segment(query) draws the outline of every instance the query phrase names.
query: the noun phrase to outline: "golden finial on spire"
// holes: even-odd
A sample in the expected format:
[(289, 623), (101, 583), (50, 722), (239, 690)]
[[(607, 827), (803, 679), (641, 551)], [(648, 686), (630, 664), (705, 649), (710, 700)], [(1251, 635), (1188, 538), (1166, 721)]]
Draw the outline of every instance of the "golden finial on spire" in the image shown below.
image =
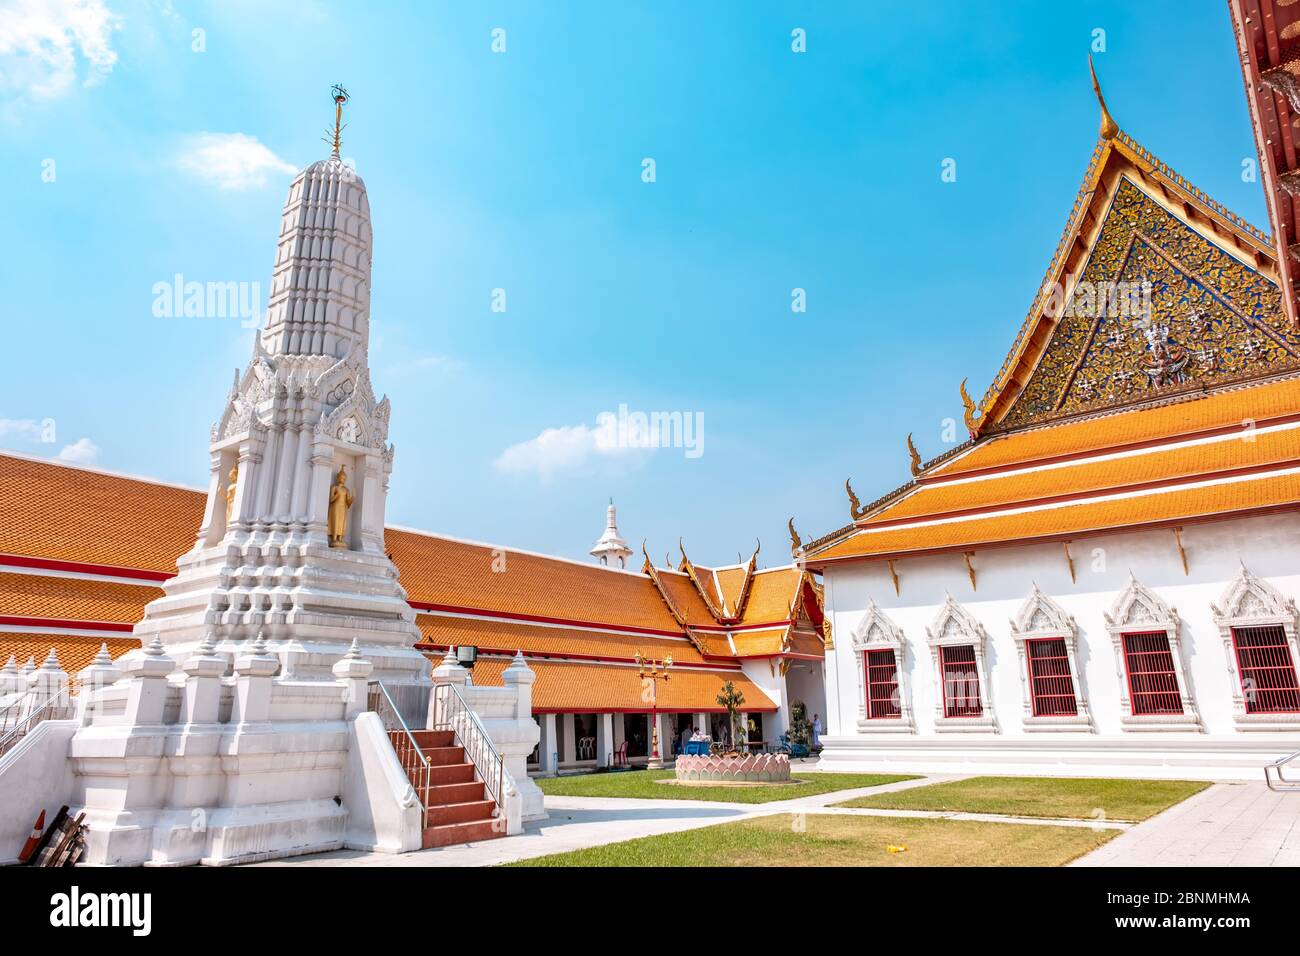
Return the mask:
[(1099, 102), (1101, 113), (1101, 120), (1099, 132), (1100, 137), (1105, 140), (1112, 140), (1119, 132), (1119, 127), (1111, 116), (1107, 108), (1093, 64), (1091, 53), (1088, 59), (1093, 89)]
[(332, 155), (338, 156), (340, 152), (341, 140), (341, 131), (347, 127), (341, 121), (343, 105), (350, 101), (350, 96), (342, 85), (337, 84), (332, 87), (331, 93), (336, 109), (335, 123), (332, 131), (327, 130), (327, 135), (323, 139), (332, 146)]

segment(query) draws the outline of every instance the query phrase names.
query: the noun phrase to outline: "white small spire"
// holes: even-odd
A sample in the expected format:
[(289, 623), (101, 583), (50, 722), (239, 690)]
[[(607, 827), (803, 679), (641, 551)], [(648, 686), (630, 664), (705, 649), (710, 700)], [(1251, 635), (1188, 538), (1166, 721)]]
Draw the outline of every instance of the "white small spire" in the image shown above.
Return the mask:
[(607, 521), (605, 530), (589, 553), (595, 557), (600, 564), (620, 568), (626, 568), (628, 559), (633, 555), (633, 551), (619, 532), (617, 525), (616, 509), (611, 496), (607, 510)]

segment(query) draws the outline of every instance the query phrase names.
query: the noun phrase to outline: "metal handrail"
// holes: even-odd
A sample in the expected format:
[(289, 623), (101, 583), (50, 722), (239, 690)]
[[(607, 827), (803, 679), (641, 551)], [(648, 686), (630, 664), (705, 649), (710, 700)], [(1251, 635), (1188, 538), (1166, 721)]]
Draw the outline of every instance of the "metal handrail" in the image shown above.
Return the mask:
[(428, 826), (428, 798), (431, 781), (431, 764), (394, 703), (386, 687), (379, 681), (369, 681), (368, 686), (367, 709), (376, 713), (389, 737), (401, 765), (416, 788), (418, 801), (421, 807), (422, 825)]
[[(1289, 792), (1300, 791), (1300, 780), (1289, 780), (1285, 777), (1283, 769), (1286, 765), (1300, 757), (1300, 752), (1297, 752), (1266, 765), (1264, 769), (1267, 787), (1271, 790), (1279, 792)], [(1273, 775), (1276, 770), (1276, 786)]]
[(434, 686), (433, 730), (451, 730), (476, 770), (490, 796), (495, 802), (494, 816), (504, 814), (505, 787), (512, 782), (505, 769), (504, 760), (475, 712), (467, 703), (456, 684), (447, 683)]
[[(0, 759), (38, 725), (46, 720), (67, 719), (75, 715), (75, 704), (70, 701), (69, 691), (65, 689), (52, 696), (19, 720), (0, 737)], [(13, 708), (6, 708), (6, 713)]]

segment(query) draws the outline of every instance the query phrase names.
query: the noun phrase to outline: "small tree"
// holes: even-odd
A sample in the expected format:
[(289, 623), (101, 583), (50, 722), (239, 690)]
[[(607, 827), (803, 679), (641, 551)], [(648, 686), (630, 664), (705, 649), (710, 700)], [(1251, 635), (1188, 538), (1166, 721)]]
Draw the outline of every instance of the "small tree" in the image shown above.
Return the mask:
[(746, 702), (743, 693), (736, 689), (732, 681), (727, 681), (715, 699), (718, 705), (725, 708), (727, 712), (730, 738), (730, 744), (734, 748), (739, 735), (738, 727), (740, 720), (739, 708)]
[(795, 701), (791, 706), (791, 719), (789, 728), (787, 732), (787, 739), (790, 744), (809, 745), (811, 737), (811, 728), (809, 723), (805, 704), (800, 701)]

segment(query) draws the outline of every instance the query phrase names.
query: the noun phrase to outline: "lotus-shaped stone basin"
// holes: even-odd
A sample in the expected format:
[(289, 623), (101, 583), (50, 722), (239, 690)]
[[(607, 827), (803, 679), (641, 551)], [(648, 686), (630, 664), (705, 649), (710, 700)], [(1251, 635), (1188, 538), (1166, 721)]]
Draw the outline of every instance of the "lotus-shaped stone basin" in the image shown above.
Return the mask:
[(675, 766), (676, 780), (683, 783), (704, 784), (731, 784), (787, 782), (791, 780), (789, 758), (786, 754), (759, 753), (739, 755), (678, 756)]

